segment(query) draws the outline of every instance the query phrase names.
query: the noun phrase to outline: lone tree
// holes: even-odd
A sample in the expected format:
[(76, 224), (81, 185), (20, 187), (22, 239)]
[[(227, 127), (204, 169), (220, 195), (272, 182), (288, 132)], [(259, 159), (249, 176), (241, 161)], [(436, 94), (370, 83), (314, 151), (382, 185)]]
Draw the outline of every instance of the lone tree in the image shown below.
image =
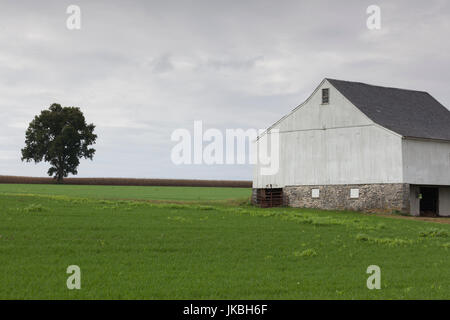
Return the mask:
[(26, 132), (25, 148), (21, 149), (22, 155), (22, 161), (26, 160), (28, 162), (33, 161), (36, 163), (43, 161), (48, 162), (52, 165), (48, 171), (48, 176), (54, 176), (58, 183), (62, 182), (63, 178), (68, 176), (69, 173), (76, 175), (80, 157), (92, 160), (96, 149), (88, 148), (95, 143), (97, 136), (94, 132), (95, 125), (86, 123), (84, 116), (80, 109), (76, 107), (63, 107), (59, 104), (52, 104), (48, 110), (44, 110), (30, 122), (29, 126)]

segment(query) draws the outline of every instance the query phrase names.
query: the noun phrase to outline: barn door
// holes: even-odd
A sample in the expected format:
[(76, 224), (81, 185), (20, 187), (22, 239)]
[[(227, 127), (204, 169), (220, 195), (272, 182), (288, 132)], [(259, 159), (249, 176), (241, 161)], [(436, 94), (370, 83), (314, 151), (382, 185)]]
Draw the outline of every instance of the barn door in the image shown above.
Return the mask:
[(436, 187), (421, 187), (420, 190), (421, 195), (420, 204), (420, 215), (423, 216), (437, 216), (438, 214), (438, 208), (439, 200), (438, 202), (439, 193), (439, 189)]

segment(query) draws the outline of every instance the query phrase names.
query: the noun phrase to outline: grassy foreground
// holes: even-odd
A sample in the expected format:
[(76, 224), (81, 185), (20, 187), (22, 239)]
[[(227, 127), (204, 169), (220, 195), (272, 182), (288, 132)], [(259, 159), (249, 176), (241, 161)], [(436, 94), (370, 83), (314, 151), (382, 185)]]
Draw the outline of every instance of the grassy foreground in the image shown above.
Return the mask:
[[(71, 192), (63, 195), (63, 188), (50, 190), (60, 195), (52, 195), (42, 189), (26, 191), (27, 186), (15, 188), (0, 186), (0, 299), (292, 299), (450, 299), (450, 225), (390, 218), (347, 212), (338, 212), (285, 208), (271, 209), (253, 208), (243, 201), (239, 206), (211, 200), (228, 199), (231, 195), (212, 187), (211, 199), (198, 193), (199, 188), (182, 188), (160, 191), (166, 197), (178, 193), (178, 199), (198, 200), (195, 195), (210, 203), (186, 203), (182, 204), (121, 200), (105, 200), (79, 196), (89, 193), (89, 186), (82, 186), (75, 195)], [(368, 290), (366, 268), (374, 264), (381, 267), (381, 290)], [(81, 290), (68, 290), (66, 268), (70, 265), (78, 265), (81, 269)], [(97, 187), (93, 197), (110, 194), (108, 187)], [(135, 198), (128, 187), (116, 187), (122, 189), (125, 198)], [(139, 196), (149, 191), (148, 187), (142, 187)], [(114, 194), (121, 196), (117, 189)]]

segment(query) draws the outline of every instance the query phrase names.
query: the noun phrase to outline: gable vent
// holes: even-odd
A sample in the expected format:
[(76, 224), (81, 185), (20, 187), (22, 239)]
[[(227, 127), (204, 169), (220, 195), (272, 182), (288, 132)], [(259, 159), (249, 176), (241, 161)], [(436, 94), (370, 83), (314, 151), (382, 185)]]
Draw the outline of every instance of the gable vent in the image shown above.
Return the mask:
[(322, 89), (322, 104), (328, 104), (329, 102), (329, 88), (326, 88)]

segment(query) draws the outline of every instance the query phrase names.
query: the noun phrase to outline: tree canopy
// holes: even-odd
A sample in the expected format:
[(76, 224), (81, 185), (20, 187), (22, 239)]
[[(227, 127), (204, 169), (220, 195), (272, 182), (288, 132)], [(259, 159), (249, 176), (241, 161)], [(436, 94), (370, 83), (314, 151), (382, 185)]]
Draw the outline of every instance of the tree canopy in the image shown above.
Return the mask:
[(95, 124), (87, 124), (84, 116), (81, 110), (77, 107), (63, 107), (59, 104), (53, 103), (48, 110), (44, 110), (31, 121), (26, 132), (25, 148), (21, 149), (22, 155), (22, 161), (33, 162), (38, 163), (42, 161), (49, 162), (51, 166), (48, 171), (48, 176), (53, 176), (58, 182), (62, 182), (63, 178), (68, 176), (68, 174), (78, 174), (77, 168), (81, 158), (92, 159), (96, 150), (89, 147), (95, 143), (97, 136), (94, 132)]

